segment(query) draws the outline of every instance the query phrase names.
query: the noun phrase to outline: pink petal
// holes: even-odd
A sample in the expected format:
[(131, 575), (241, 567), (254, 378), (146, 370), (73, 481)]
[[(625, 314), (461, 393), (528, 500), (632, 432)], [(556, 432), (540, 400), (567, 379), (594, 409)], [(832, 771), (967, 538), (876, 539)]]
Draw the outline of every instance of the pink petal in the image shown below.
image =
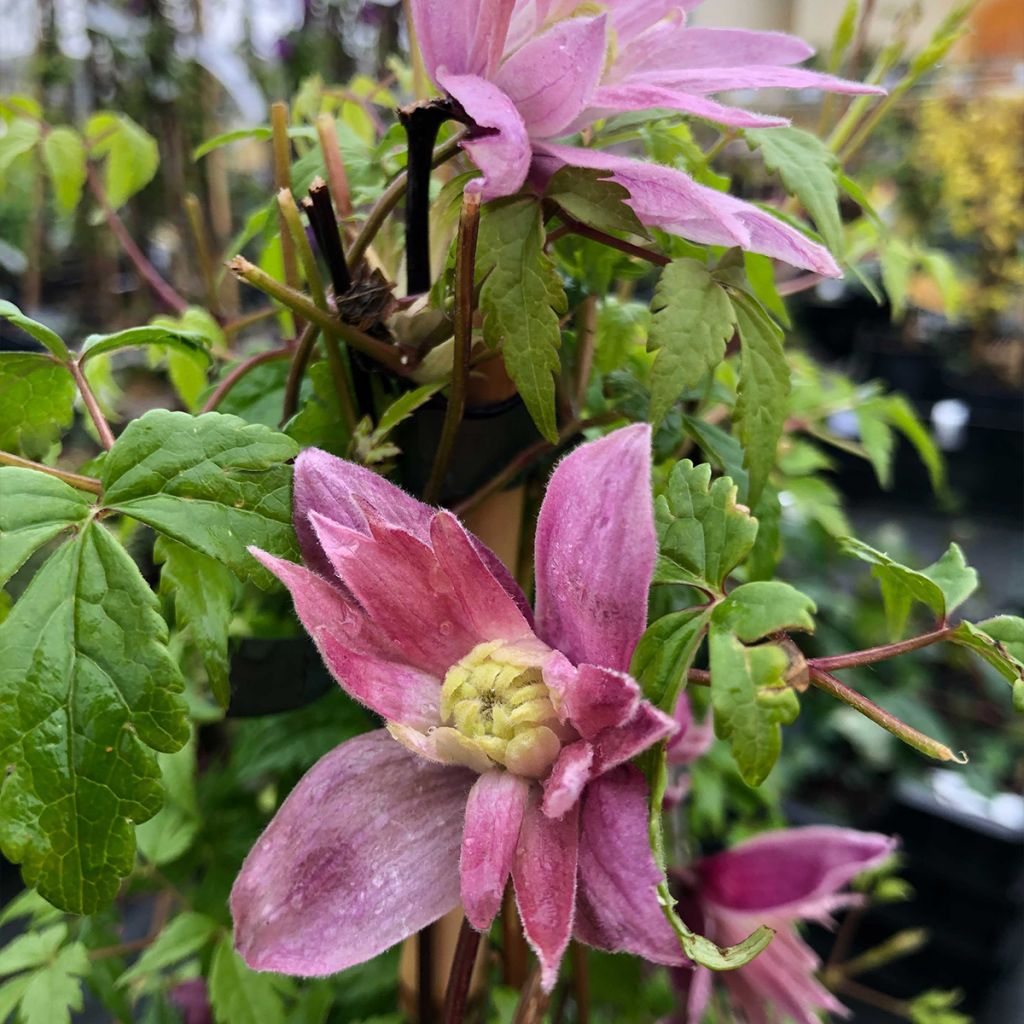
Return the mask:
[(544, 794), (542, 808), (545, 815), (554, 818), (561, 818), (575, 805), (590, 777), (590, 772), (593, 759), (593, 749), (584, 739), (563, 747), (548, 778), (543, 784)]
[(483, 177), (468, 182), (467, 189), (479, 191), (484, 201), (517, 193), (524, 183), (530, 168), (531, 144), (523, 119), (510, 98), (494, 84), (482, 78), (470, 75), (457, 75), (445, 72), (438, 75), (438, 84), (460, 103), (471, 119), (482, 131), (478, 134), (471, 133), (461, 144), (475, 165), (483, 172)]
[(329, 670), (345, 691), (385, 718), (412, 726), (425, 728), (438, 724), (440, 681), (437, 676), (420, 671), (396, 659), (388, 644), (358, 606), (339, 589), (305, 568), (251, 547), (251, 552), (287, 586), (293, 598), (297, 615), (315, 642)]
[(320, 759), (297, 785), (248, 855), (230, 894), (237, 948), (253, 969), (307, 976), (330, 974), (368, 959), (437, 919), (457, 904), (459, 841), (464, 808), (474, 776), (465, 770), (436, 766), (409, 754), (382, 730), (351, 739)]
[(318, 537), (339, 576), (378, 628), (385, 632), (395, 651), (409, 664), (440, 677), (478, 643), (499, 638), (481, 635), (465, 611), (468, 580), (450, 578), (431, 547), (401, 529), (386, 524), (369, 513), (371, 535), (334, 523), (313, 512), (311, 518)]
[(757, 114), (738, 108), (723, 105), (683, 91), (649, 83), (628, 81), (621, 84), (602, 86), (593, 93), (587, 108), (573, 126), (580, 127), (617, 113), (658, 108), (666, 108), (721, 124), (739, 127), (774, 127), (789, 124), (789, 119)]
[(635, 646), (646, 625), (647, 597), (656, 551), (650, 484), (650, 427), (644, 423), (621, 429), (576, 449), (558, 465), (550, 481), (537, 523), (535, 552), (538, 632), (541, 638), (577, 663), (587, 662), (626, 671)]
[(592, 739), (608, 728), (623, 725), (633, 717), (640, 702), (640, 688), (636, 681), (626, 673), (583, 663), (573, 677), (558, 694), (563, 714), (583, 738)]
[(552, 819), (543, 814), (538, 797), (534, 794), (527, 805), (513, 867), (513, 879), (517, 903), (525, 934), (541, 964), (542, 988), (549, 993), (556, 983), (560, 962), (572, 933), (576, 892), (579, 810), (578, 802), (562, 819)]
[(532, 635), (531, 627), (515, 602), (484, 563), (470, 536), (455, 517), (447, 511), (441, 511), (433, 518), (430, 528), (430, 535), (434, 551), (441, 567), (449, 579), (456, 582), (456, 592), (463, 605), (463, 613), (478, 635), (494, 639), (513, 640)]
[(450, 73), (489, 76), (497, 65), (504, 47), (515, 0), (412, 0), (412, 14), (417, 38), (427, 71), (436, 82), (439, 69), (445, 69)]
[(644, 700), (639, 705), (632, 719), (623, 726), (607, 729), (593, 742), (594, 756), (592, 775), (596, 776), (628, 761), (661, 740), (673, 734), (678, 727), (674, 719)]
[(495, 82), (512, 100), (532, 137), (550, 137), (563, 133), (585, 107), (601, 76), (606, 56), (606, 17), (600, 16), (592, 18), (574, 18), (558, 22), (546, 32), (530, 40), (505, 61), (494, 77)]
[(857, 875), (887, 858), (895, 849), (896, 841), (885, 835), (829, 826), (811, 826), (761, 835), (699, 862), (696, 868), (701, 880), (701, 899), (706, 903), (737, 913), (797, 917), (818, 916), (823, 904), (832, 905), (831, 897)]
[(646, 72), (639, 76), (648, 81), (699, 94), (754, 88), (811, 88), (834, 93), (884, 95), (886, 90), (880, 87), (841, 79), (834, 76), (801, 68), (750, 65), (749, 66), (685, 69)]
[(678, 9), (692, 9), (704, 0), (619, 0), (612, 5), (609, 14), (611, 25), (621, 45), (625, 44)]
[(460, 864), (461, 896), (467, 918), (474, 927), (482, 931), (488, 929), (500, 907), (506, 883), (511, 872), (517, 843), (530, 789), (528, 781), (510, 772), (490, 771), (479, 776), (470, 793), (467, 803)]
[(695, 721), (690, 701), (686, 693), (682, 693), (678, 700), (674, 717), (679, 729), (669, 742), (666, 751), (669, 763), (676, 764), (689, 764), (701, 757), (710, 747), (714, 740), (713, 718), (709, 713), (701, 724)]
[(579, 887), (575, 936), (585, 943), (604, 950), (631, 953), (657, 963), (675, 965), (686, 963), (679, 941), (664, 915), (656, 890), (663, 877), (654, 862), (648, 839), (648, 790), (642, 775), (633, 767), (622, 767), (593, 781), (586, 789), (580, 822)]

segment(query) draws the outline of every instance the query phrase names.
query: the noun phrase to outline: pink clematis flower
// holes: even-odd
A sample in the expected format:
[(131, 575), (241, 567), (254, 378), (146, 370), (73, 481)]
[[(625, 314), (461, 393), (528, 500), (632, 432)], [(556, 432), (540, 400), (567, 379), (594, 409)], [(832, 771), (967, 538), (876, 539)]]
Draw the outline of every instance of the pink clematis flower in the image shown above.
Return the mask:
[[(679, 907), (688, 923), (720, 944), (736, 941), (749, 933), (751, 924), (766, 924), (778, 932), (768, 947), (750, 963), (719, 976), (729, 995), (733, 1007), (745, 1024), (767, 1024), (784, 1018), (802, 1024), (820, 1024), (820, 1011), (846, 1015), (845, 1007), (813, 977), (821, 962), (797, 934), (795, 923), (803, 919), (827, 924), (833, 911), (858, 901), (858, 895), (840, 891), (852, 878), (885, 860), (895, 850), (895, 839), (879, 834), (828, 826), (810, 826), (761, 835), (696, 863), (683, 883), (688, 890)], [(686, 1010), (677, 1018), (678, 1024), (698, 1024), (711, 995), (712, 976), (708, 970), (699, 966), (694, 970), (673, 972), (679, 990), (689, 998)]]
[(238, 948), (250, 967), (300, 975), (327, 975), (369, 958), (436, 920), (461, 902), (476, 929), (491, 926), (510, 875), (526, 936), (538, 954), (549, 991), (570, 936), (604, 949), (625, 950), (668, 965), (685, 962), (654, 890), (660, 880), (647, 841), (647, 787), (629, 759), (674, 731), (675, 721), (643, 700), (627, 666), (643, 629), (656, 546), (650, 494), (650, 427), (637, 424), (581, 446), (561, 462), (551, 479), (536, 529), (536, 620), (502, 564), (446, 511), (428, 508), (366, 469), (310, 449), (296, 463), (294, 517), (306, 567), (253, 551), (288, 587), (301, 619), (342, 688), (386, 719), (386, 728), (347, 741), (319, 761), (293, 791), (249, 854), (230, 896)]
[(815, 88), (846, 94), (883, 91), (794, 66), (814, 52), (802, 40), (781, 33), (689, 27), (685, 15), (701, 0), (610, 0), (600, 5), (579, 4), (574, 0), (412, 0), (412, 13), (425, 65), (435, 84), (459, 102), (476, 127), (462, 145), (483, 175), (469, 184), (486, 200), (516, 193), (530, 176), (540, 183), (565, 164), (607, 171), (630, 192), (629, 202), (641, 221), (701, 243), (742, 247), (830, 277), (842, 274), (829, 252), (768, 212), (700, 184), (674, 168), (557, 142), (602, 118), (622, 112), (667, 108), (735, 127), (772, 127), (788, 122), (716, 103), (707, 96), (724, 90), (762, 87)]

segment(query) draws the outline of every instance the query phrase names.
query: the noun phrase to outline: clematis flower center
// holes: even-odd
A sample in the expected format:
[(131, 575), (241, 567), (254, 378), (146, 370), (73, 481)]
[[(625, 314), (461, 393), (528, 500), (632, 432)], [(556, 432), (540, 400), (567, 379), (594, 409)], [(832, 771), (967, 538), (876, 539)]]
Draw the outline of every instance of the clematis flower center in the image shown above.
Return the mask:
[(479, 645), (446, 672), (442, 688), (440, 713), (444, 724), (432, 733), (438, 747), (454, 760), (482, 772), (500, 766), (520, 775), (535, 778), (543, 776), (554, 762), (561, 747), (561, 727), (540, 667), (525, 663), (521, 652), (513, 646), (497, 641)]

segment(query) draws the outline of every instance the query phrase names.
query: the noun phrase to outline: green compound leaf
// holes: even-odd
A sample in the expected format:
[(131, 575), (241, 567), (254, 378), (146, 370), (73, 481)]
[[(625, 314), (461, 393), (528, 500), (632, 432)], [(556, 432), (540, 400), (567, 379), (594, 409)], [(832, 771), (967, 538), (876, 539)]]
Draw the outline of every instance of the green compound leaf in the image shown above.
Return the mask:
[(218, 942), (214, 952), (209, 977), (209, 996), (217, 1024), (284, 1024), (285, 1013), (280, 991), (287, 980), (274, 975), (250, 970), (234, 950), (230, 936), (226, 936)]
[(0, 300), (0, 316), (7, 320), (28, 334), (46, 348), (58, 359), (66, 361), (70, 358), (70, 354), (63, 340), (54, 332), (43, 324), (27, 316), (14, 304), (5, 300)]
[(19, 1021), (23, 1024), (70, 1024), (72, 1011), (81, 1011), (83, 1007), (82, 978), (90, 972), (90, 963), (86, 948), (82, 943), (76, 942), (62, 947), (49, 962), (27, 975), (23, 975), (14, 981), (26, 980), (20, 995)]
[(686, 675), (700, 646), (710, 620), (710, 611), (697, 608), (670, 613), (652, 623), (641, 637), (634, 651), (631, 663), (631, 674), (640, 683), (645, 698), (667, 713), (673, 713), (678, 697), (686, 682)]
[(65, 213), (73, 211), (81, 200), (83, 188), (87, 179), (86, 148), (81, 136), (69, 127), (56, 127), (47, 134), (43, 142), (43, 159), (54, 189), (58, 207)]
[(715, 624), (734, 633), (743, 643), (751, 643), (783, 630), (813, 631), (816, 606), (812, 599), (783, 581), (758, 581), (743, 584), (732, 590), (727, 598), (716, 606), (714, 616)]
[(836, 177), (839, 167), (834, 153), (815, 135), (793, 126), (768, 129), (748, 129), (745, 134), (748, 141), (760, 150), (766, 167), (770, 170), (778, 172), (787, 190), (797, 197), (813, 219), (827, 246), (838, 259), (844, 251), (844, 239), (838, 202), (839, 192)]
[(90, 496), (51, 476), (33, 470), (3, 466), (0, 470), (0, 586), (5, 583), (39, 547), (86, 519), (92, 506)]
[(207, 338), (201, 333), (171, 328), (160, 325), (146, 325), (104, 335), (90, 334), (83, 342), (80, 352), (80, 363), (84, 364), (92, 357), (126, 348), (150, 345), (160, 345), (175, 351), (181, 352), (195, 358), (207, 357)]
[(67, 367), (40, 353), (0, 352), (0, 449), (21, 454), (32, 459), (42, 458), (58, 440), (62, 431), (72, 424), (74, 409), (75, 383)]
[(977, 572), (966, 563), (962, 550), (954, 542), (939, 560), (923, 570), (914, 570), (892, 559), (887, 555), (854, 538), (847, 537), (840, 540), (844, 551), (872, 565), (871, 575), (879, 581), (891, 637), (895, 640), (902, 636), (913, 602), (919, 602), (930, 608), (938, 620), (942, 621), (977, 589), (978, 583)]
[(545, 198), (554, 202), (573, 218), (588, 226), (607, 232), (621, 232), (649, 238), (649, 233), (627, 202), (629, 195), (628, 189), (611, 179), (611, 172), (566, 165), (558, 170), (551, 178), (545, 191)]
[(21, 863), (25, 881), (56, 905), (71, 913), (92, 913), (110, 900), (134, 863), (135, 842), (132, 823), (148, 820), (160, 807), (159, 769), (151, 749), (173, 752), (187, 740), (188, 728), (180, 674), (166, 647), (167, 629), (155, 598), (130, 557), (103, 527), (91, 521), (44, 564), (0, 628), (0, 764), (12, 766), (0, 789), (0, 846), (11, 860)]
[(156, 141), (133, 120), (122, 113), (99, 112), (90, 117), (85, 132), (90, 148), (90, 156), (94, 159), (104, 159), (104, 184), (107, 197), (112, 207), (116, 209), (141, 190), (153, 179), (159, 165), (159, 154)]
[(479, 286), (484, 340), (491, 348), (501, 347), (505, 365), (541, 434), (554, 444), (558, 440), (554, 375), (559, 370), (560, 316), (567, 308), (564, 286), (549, 257), (543, 251), (545, 236), (539, 203), (531, 198), (512, 198), (487, 204), (481, 217), (475, 278)]
[(720, 595), (726, 577), (744, 560), (753, 547), (759, 525), (748, 511), (736, 506), (737, 487), (729, 477), (720, 477), (711, 482), (711, 466), (706, 463), (696, 466), (689, 460), (682, 460), (672, 468), (664, 495), (659, 495), (656, 501), (656, 519), (661, 553), (655, 575), (656, 581), (686, 583)]
[(712, 370), (724, 357), (727, 342), (732, 335), (736, 318), (728, 296), (703, 263), (695, 259), (684, 258), (675, 260), (663, 269), (652, 302), (652, 316), (647, 349), (658, 352), (651, 370), (651, 422), (658, 423), (684, 391), (697, 385), (708, 371)]
[(167, 924), (153, 944), (146, 949), (132, 967), (120, 975), (116, 983), (118, 987), (129, 985), (146, 976), (176, 964), (200, 951), (213, 937), (218, 930), (217, 922), (201, 913), (186, 912), (179, 915)]
[(790, 370), (783, 348), (783, 332), (758, 303), (743, 293), (732, 292), (732, 304), (736, 314), (741, 343), (740, 377), (734, 413), (738, 435), (745, 452), (744, 464), (749, 472), (748, 502), (752, 505), (756, 503), (773, 467), (786, 416), (791, 383)]
[(299, 446), (289, 437), (258, 424), (250, 424), (234, 416), (212, 413), (194, 417), (184, 413), (154, 410), (129, 424), (103, 462), (101, 478), (106, 506), (143, 522), (174, 540), (228, 566), (239, 576), (266, 586), (271, 578), (247, 552), (247, 545), (257, 545), (282, 557), (296, 557), (297, 546), (291, 520), (291, 467), (285, 463), (298, 454)]

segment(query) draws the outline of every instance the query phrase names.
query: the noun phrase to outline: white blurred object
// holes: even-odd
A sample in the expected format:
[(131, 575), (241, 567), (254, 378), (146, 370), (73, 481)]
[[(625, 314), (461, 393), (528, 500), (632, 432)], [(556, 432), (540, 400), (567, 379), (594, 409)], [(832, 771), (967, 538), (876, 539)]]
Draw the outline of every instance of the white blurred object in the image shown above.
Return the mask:
[(961, 399), (944, 399), (935, 403), (931, 411), (931, 421), (936, 441), (940, 448), (946, 451), (954, 451), (962, 448), (966, 440), (966, 428), (970, 420), (970, 409)]
[(983, 819), (1011, 831), (1018, 832), (1024, 830), (1024, 797), (1011, 793), (1001, 793), (988, 797), (972, 788), (966, 778), (956, 771), (937, 769), (929, 773), (930, 788), (940, 803), (964, 814)]

